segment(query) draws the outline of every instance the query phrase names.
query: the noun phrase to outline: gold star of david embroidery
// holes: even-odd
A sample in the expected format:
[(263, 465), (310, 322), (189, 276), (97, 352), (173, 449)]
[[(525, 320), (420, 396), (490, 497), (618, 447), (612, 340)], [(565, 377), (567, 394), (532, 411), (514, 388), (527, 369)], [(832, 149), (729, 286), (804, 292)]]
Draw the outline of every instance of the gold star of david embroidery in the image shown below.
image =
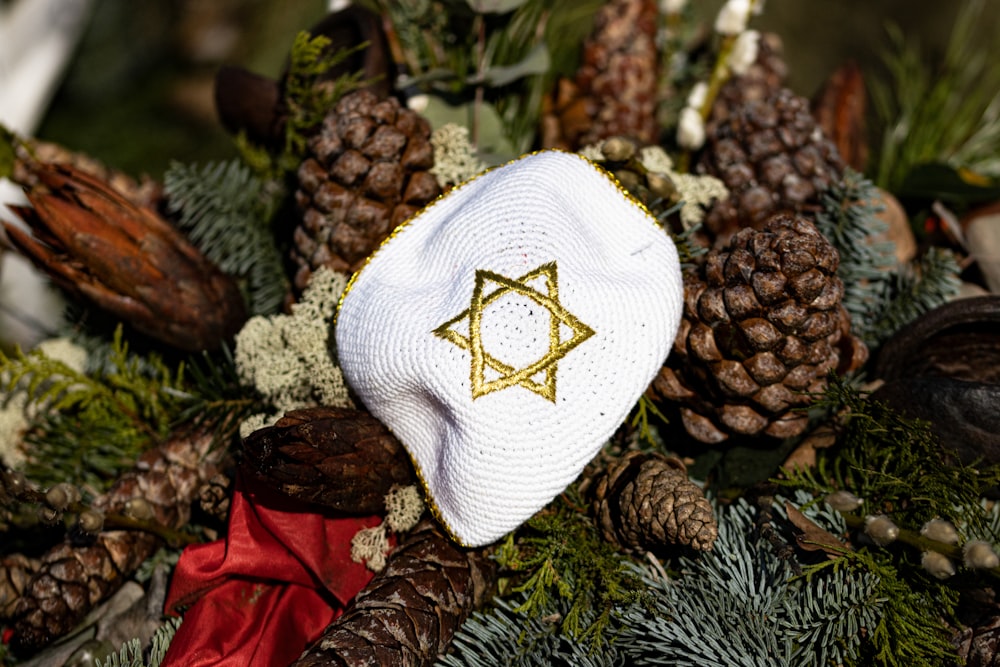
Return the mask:
[[(557, 362), (596, 332), (564, 308), (558, 301), (557, 269), (555, 261), (542, 265), (515, 280), (487, 270), (477, 270), (470, 307), (434, 330), (434, 334), (471, 353), (471, 383), (473, 399), (514, 386), (521, 386), (555, 403), (556, 397)], [(484, 349), (481, 334), (483, 311), (487, 306), (503, 296), (510, 293), (519, 294), (530, 299), (549, 312), (548, 350), (541, 358), (519, 369), (500, 361)], [(469, 333), (468, 338), (452, 328), (467, 318)], [(544, 293), (527, 284), (542, 276), (545, 282)], [(560, 327), (567, 326), (573, 333), (567, 340), (561, 340)], [(487, 380), (485, 376), (486, 367), (501, 375), (497, 379)], [(545, 374), (542, 382), (531, 379), (540, 374)], [(497, 289), (487, 290), (491, 285), (497, 285)]]

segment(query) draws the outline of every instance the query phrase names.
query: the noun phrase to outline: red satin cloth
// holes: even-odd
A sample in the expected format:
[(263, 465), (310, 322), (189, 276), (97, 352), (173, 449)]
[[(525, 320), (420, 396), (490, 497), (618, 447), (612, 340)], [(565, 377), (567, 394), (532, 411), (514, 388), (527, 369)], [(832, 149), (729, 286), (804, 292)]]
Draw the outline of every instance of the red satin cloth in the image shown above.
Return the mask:
[(358, 530), (380, 524), (380, 517), (343, 518), (315, 512), (315, 509), (240, 479), (232, 501), (227, 539), (185, 548), (175, 569), (165, 607), (168, 614), (175, 614), (190, 604), (161, 667), (281, 667), (293, 663), (370, 580), (374, 573), (350, 559), (351, 539)]

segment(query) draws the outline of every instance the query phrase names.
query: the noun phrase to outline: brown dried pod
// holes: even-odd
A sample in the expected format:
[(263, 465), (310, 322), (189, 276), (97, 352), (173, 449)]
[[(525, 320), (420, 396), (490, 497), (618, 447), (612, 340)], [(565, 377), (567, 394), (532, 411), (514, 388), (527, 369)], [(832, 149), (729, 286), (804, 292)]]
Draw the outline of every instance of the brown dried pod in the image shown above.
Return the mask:
[(26, 588), (32, 576), (40, 567), (40, 562), (36, 559), (27, 557), (21, 554), (11, 554), (0, 559), (0, 619), (5, 619), (12, 616), (17, 602)]
[(24, 165), (35, 181), (26, 194), (33, 207), (10, 206), (31, 229), (30, 233), (10, 222), (3, 225), (13, 246), (69, 293), (104, 310), (152, 338), (182, 350), (193, 351), (216, 348), (235, 334), (246, 320), (245, 304), (236, 281), (218, 269), (177, 229), (151, 208), (135, 205), (107, 183), (68, 164), (33, 162)]
[(347, 512), (365, 514), (382, 513), (384, 498), (393, 485), (411, 485), (416, 478), (412, 464), (403, 446), (376, 418), (366, 411), (346, 408), (317, 407), (289, 412), (273, 426), (255, 431), (243, 441), (244, 469), (259, 480), (291, 497)]
[(830, 76), (812, 102), (812, 112), (824, 134), (831, 139), (845, 163), (857, 171), (863, 172), (867, 164), (869, 150), (866, 138), (866, 127), (867, 95), (862, 71), (857, 62), (848, 61), (836, 69)]
[(598, 480), (595, 490), (594, 512), (605, 539), (628, 549), (648, 550), (671, 546), (686, 546), (699, 551), (710, 550), (718, 534), (717, 526), (711, 507), (700, 488), (688, 479), (686, 469), (681, 460), (656, 453), (644, 453), (632, 451), (610, 465)]
[(882, 346), (875, 367), (875, 376), (885, 381), (872, 395), (872, 400), (880, 400), (907, 416), (927, 421), (945, 449), (958, 453), (960, 460), (969, 463), (981, 458), (988, 463), (1000, 462), (1000, 356), (1000, 296), (991, 295), (956, 300), (942, 305), (920, 316), (898, 332)]
[[(154, 551), (162, 542), (156, 535), (140, 530), (107, 529), (98, 534), (94, 543), (83, 546), (65, 542), (51, 549), (40, 558), (40, 566), (16, 603), (11, 647), (18, 654), (35, 652), (75, 627), (94, 606), (115, 592)], [(176, 531), (188, 522), (191, 506), (201, 485), (214, 474), (225, 449), (214, 446), (215, 440), (212, 433), (206, 430), (193, 431), (178, 431), (170, 440), (141, 456), (134, 470), (124, 475), (107, 493), (95, 500), (94, 508), (108, 515), (122, 515), (129, 504), (140, 498), (149, 507), (156, 523)]]
[(494, 590), (495, 566), (484, 551), (463, 550), (449, 539), (434, 522), (425, 519), (389, 557), (386, 567), (359, 593), (343, 615), (330, 625), (319, 640), (294, 663), (292, 667), (344, 667), (356, 665), (390, 665), (404, 667), (431, 666), (446, 649), (455, 633), (471, 612), (482, 604)]

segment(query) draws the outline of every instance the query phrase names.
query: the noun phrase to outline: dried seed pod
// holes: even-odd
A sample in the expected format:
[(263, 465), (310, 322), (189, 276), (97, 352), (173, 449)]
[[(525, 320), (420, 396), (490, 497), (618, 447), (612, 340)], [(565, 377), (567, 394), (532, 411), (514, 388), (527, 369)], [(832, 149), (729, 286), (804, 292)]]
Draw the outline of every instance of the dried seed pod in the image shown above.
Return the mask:
[(32, 576), (40, 568), (40, 563), (37, 559), (29, 558), (21, 554), (13, 554), (0, 559), (0, 619), (5, 619), (12, 616), (17, 601), (22, 595)]
[(679, 460), (654, 453), (629, 452), (619, 460), (611, 464), (597, 482), (595, 493), (594, 511), (605, 539), (629, 549), (651, 549), (674, 545), (687, 546), (700, 551), (710, 550), (717, 536), (717, 526), (711, 507), (700, 488), (688, 479), (685, 467)]
[(330, 625), (319, 640), (294, 663), (292, 667), (306, 667), (362, 665), (397, 665), (413, 667), (433, 664), (446, 649), (454, 634), (473, 609), (477, 608), (493, 590), (495, 573), (494, 565), (485, 552), (464, 550), (449, 540), (435, 523), (424, 520), (390, 556), (385, 568), (356, 597), (344, 614)]

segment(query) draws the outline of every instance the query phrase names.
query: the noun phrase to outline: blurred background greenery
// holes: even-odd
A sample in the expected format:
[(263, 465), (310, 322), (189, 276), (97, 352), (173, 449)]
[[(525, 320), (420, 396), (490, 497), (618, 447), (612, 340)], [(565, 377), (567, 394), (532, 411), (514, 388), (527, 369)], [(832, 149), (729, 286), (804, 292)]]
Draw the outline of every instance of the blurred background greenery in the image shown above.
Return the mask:
[[(171, 160), (186, 162), (225, 158), (236, 154), (231, 141), (217, 122), (212, 99), (213, 75), (220, 64), (237, 64), (267, 76), (277, 77), (295, 33), (317, 21), (326, 12), (327, 2), (318, 0), (96, 0), (85, 36), (36, 135), (86, 152), (128, 172), (160, 177)], [(868, 73), (880, 67), (880, 54), (888, 47), (884, 26), (890, 22), (898, 24), (908, 36), (917, 38), (929, 56), (943, 52), (951, 25), (961, 3), (931, 2), (924, 0), (767, 0), (763, 14), (752, 21), (753, 28), (778, 32), (784, 39), (792, 89), (810, 97), (834, 68), (848, 59), (857, 60)], [(697, 12), (710, 20), (723, 0), (692, 0)], [(985, 18), (1000, 27), (1000, 2), (990, 1)]]

